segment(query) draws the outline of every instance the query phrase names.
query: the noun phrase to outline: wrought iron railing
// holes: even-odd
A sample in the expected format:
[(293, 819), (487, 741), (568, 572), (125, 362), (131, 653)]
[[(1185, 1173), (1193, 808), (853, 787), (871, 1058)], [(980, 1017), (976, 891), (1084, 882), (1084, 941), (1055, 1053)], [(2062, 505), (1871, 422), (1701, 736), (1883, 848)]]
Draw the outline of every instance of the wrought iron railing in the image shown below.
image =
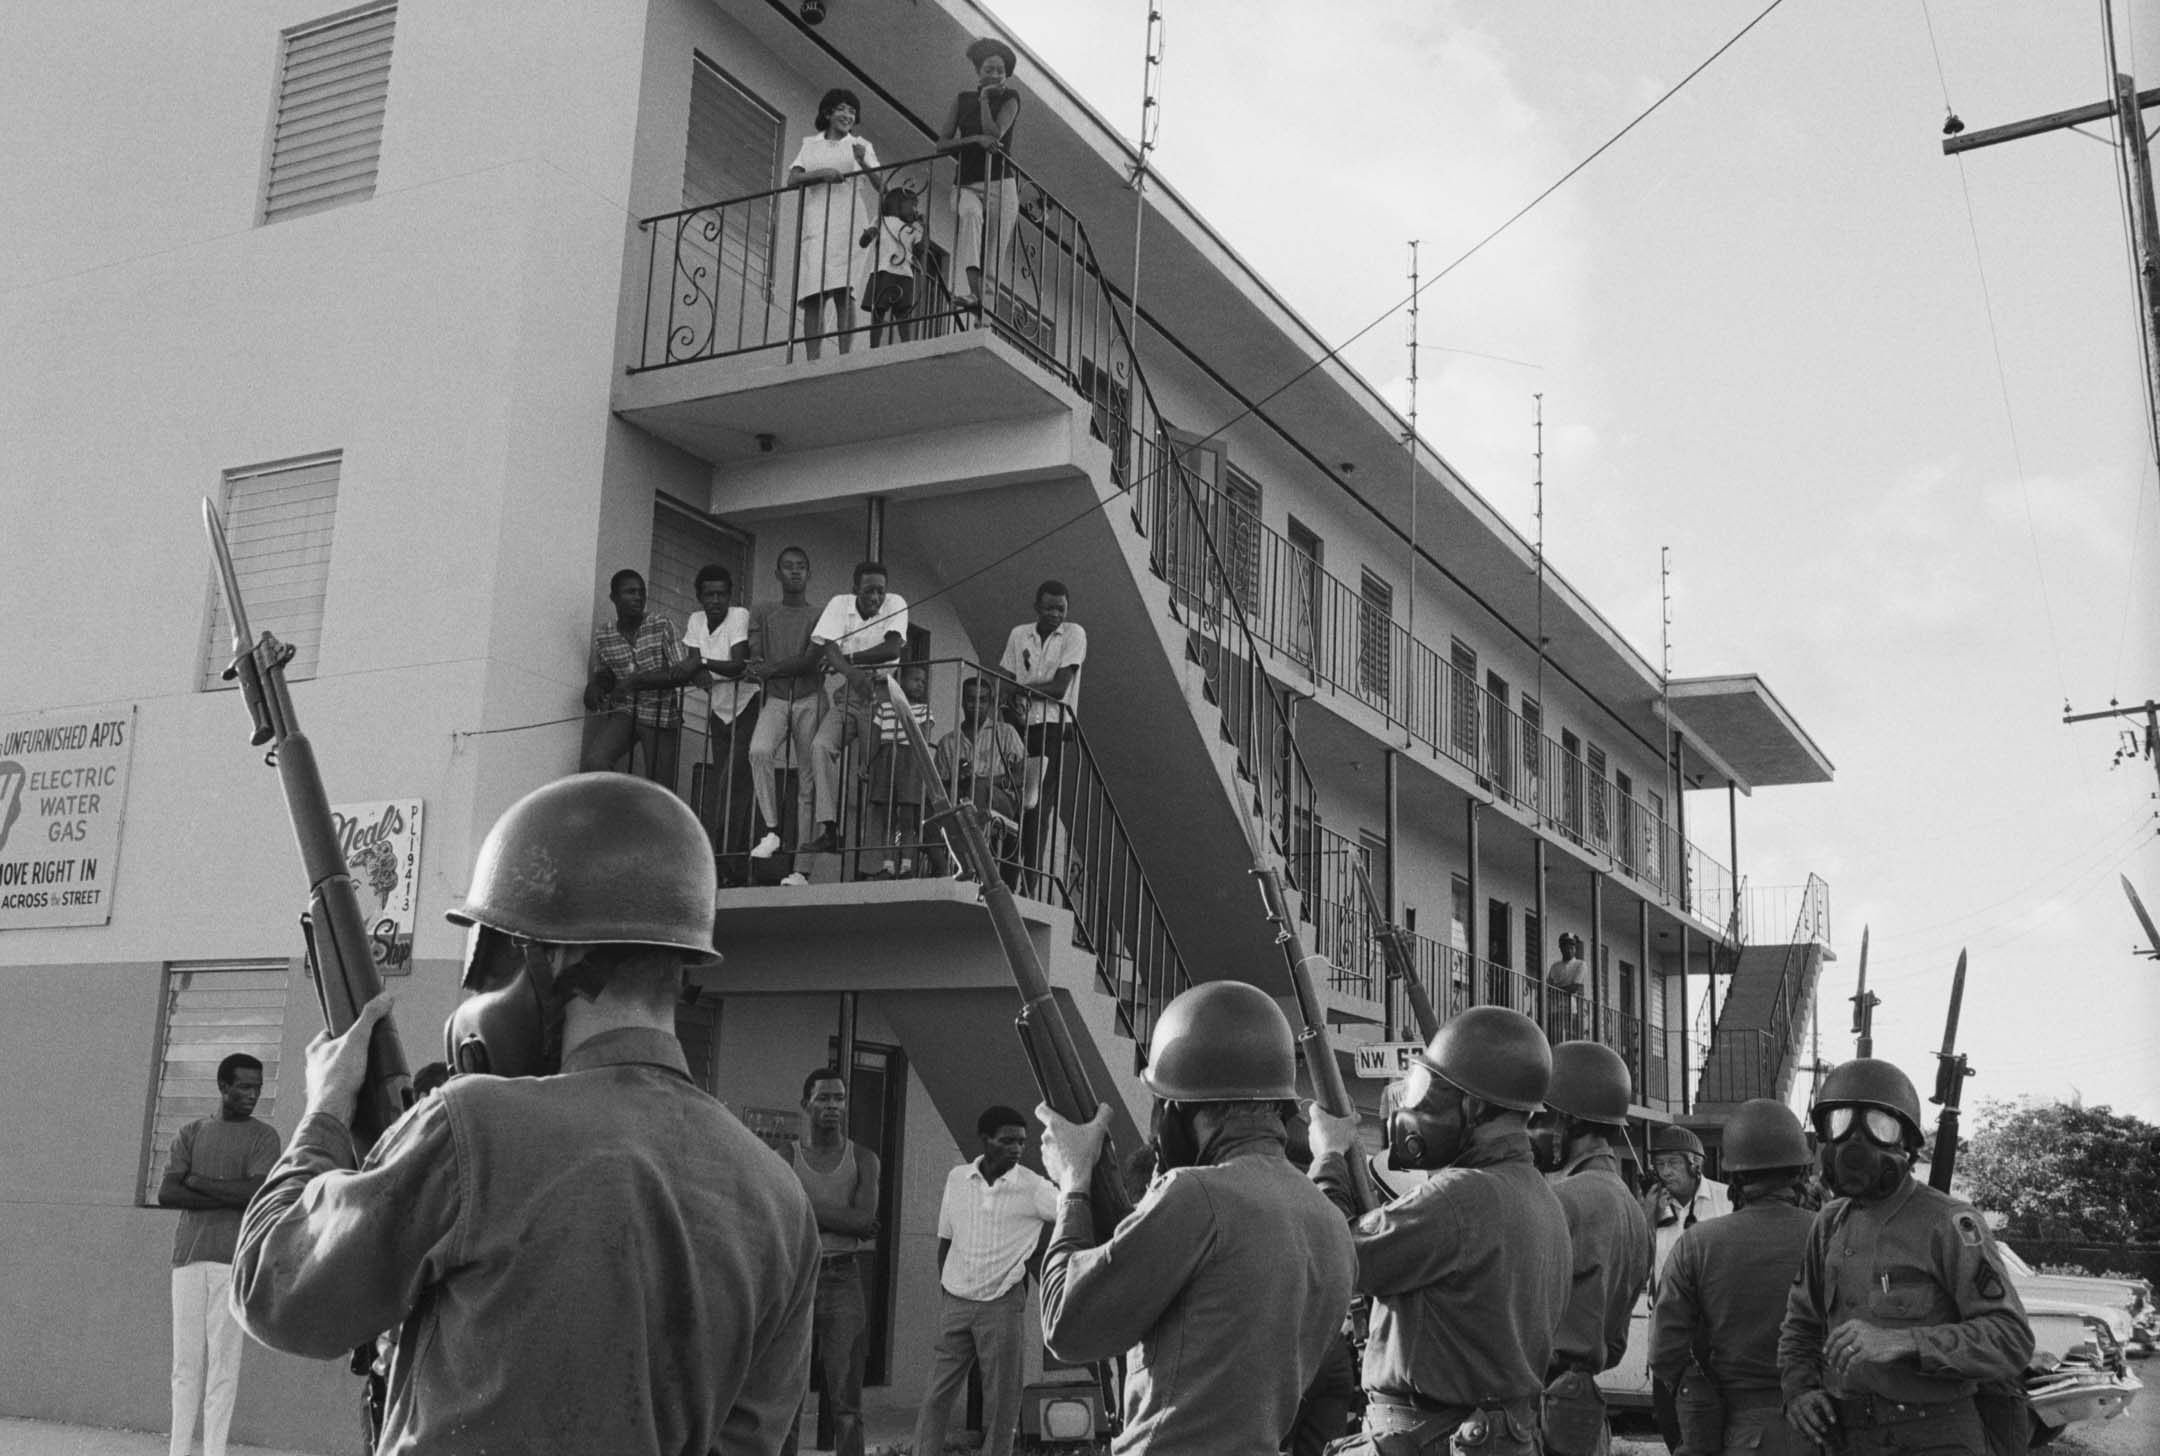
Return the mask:
[[(1078, 722), (1065, 707), (965, 658), (907, 662), (898, 669), (928, 716), (926, 732), (938, 749), (939, 774), (956, 801), (971, 797), (991, 814), (992, 840), (1014, 892), (1070, 910), (1075, 944), (1095, 955), (1101, 989), (1116, 1000), (1121, 1023), (1143, 1049), (1159, 1008), (1191, 983), (1157, 896)], [(940, 828), (925, 821), (929, 797), (896, 722), (872, 709), (866, 736), (849, 730), (833, 765), (840, 832), (830, 852), (797, 853), (811, 827), (800, 823), (799, 778), (819, 771), (817, 764), (799, 765), (785, 734), (774, 771), (778, 826), (768, 826), (753, 808), (746, 735), (719, 728), (702, 689), (675, 689), (646, 699), (679, 704), (679, 747), (671, 774), (661, 756), (636, 751), (624, 767), (642, 776), (662, 778), (697, 810), (712, 835), (723, 887), (780, 883), (787, 874), (803, 870), (822, 883), (958, 876), (965, 864)], [(978, 678), (989, 690), (971, 729), (963, 712), (963, 686)], [(762, 860), (750, 855), (767, 827), (788, 847)], [(1033, 755), (1024, 725), (1031, 704), (1040, 723)], [(842, 711), (828, 696), (826, 713)]]

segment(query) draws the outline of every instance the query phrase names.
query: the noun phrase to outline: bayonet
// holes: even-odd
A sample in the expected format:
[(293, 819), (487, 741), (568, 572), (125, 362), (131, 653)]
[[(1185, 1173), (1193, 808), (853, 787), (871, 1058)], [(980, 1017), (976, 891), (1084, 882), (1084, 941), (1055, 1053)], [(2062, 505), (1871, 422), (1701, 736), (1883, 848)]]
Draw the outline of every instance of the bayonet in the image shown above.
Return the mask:
[(2135, 954), (2147, 958), (2160, 959), (2160, 932), (2127, 875), (2122, 875), (2121, 880), (2122, 887), (2143, 930), (2150, 948), (2136, 950)]
[(1942, 1049), (1940, 1053), (1935, 1092), (1930, 1100), (1940, 1106), (1929, 1185), (1946, 1193), (1950, 1190), (1958, 1144), (1962, 1088), (1965, 1079), (1973, 1073), (1966, 1055), (1955, 1050), (1968, 962), (1967, 953), (1962, 947), (1955, 969)]

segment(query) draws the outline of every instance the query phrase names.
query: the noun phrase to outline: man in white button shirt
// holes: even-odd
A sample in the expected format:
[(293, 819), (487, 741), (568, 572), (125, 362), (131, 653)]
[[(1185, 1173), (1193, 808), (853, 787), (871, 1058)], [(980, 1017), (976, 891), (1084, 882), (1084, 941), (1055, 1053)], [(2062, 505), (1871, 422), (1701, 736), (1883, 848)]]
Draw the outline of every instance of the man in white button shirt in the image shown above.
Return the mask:
[(1018, 1163), (1028, 1136), (1023, 1114), (1007, 1106), (991, 1106), (977, 1120), (983, 1155), (949, 1173), (940, 1210), (938, 1251), (941, 1280), (941, 1331), (928, 1387), (918, 1415), (913, 1450), (918, 1453), (943, 1453), (949, 1409), (973, 1365), (981, 1365), (984, 1415), (983, 1456), (1010, 1456), (1016, 1434), (1024, 1345), (1026, 1286), (1058, 1211), (1058, 1194), (1051, 1182)]
[(1022, 726), (1030, 761), (1021, 825), (1022, 862), (1032, 869), (1044, 857), (1045, 842), (1057, 829), (1063, 752), (1078, 705), (1081, 671), (1088, 650), (1085, 628), (1068, 620), (1069, 592), (1064, 583), (1054, 579), (1041, 582), (1035, 594), (1036, 619), (1011, 630), (1000, 663), (1000, 670), (1024, 687), (1025, 722)]
[(817, 836), (804, 847), (811, 852), (836, 850), (840, 809), (840, 758), (850, 740), (861, 745), (860, 754), (869, 755), (878, 741), (874, 718), (880, 688), (856, 669), (896, 662), (904, 652), (909, 627), (906, 599), (887, 590), (887, 571), (881, 562), (865, 561), (854, 569), (854, 593), (832, 596), (811, 633), (811, 644), (822, 651), (829, 672), (827, 708), (815, 736), (812, 765)]

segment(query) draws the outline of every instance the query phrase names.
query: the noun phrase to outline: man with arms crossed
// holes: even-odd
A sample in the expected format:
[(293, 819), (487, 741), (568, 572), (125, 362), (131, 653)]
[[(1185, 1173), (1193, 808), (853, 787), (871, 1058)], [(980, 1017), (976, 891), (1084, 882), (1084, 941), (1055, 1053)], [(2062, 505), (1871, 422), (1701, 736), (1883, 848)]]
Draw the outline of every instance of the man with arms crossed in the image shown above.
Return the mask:
[[(847, 1138), (848, 1083), (837, 1068), (814, 1069), (804, 1080), (803, 1105), (810, 1131), (808, 1147), (798, 1145), (791, 1151), (791, 1163), (811, 1202), (819, 1231), (820, 1261), (813, 1320), (824, 1406), (832, 1419), (835, 1456), (862, 1456), (864, 1445), (861, 1409), (867, 1342), (867, 1313), (860, 1255), (874, 1247), (881, 1171), (877, 1153)], [(800, 1415), (782, 1451), (795, 1452)]]
[(217, 1066), (220, 1115), (191, 1122), (177, 1133), (158, 1195), (159, 1206), (183, 1210), (175, 1240), (171, 1282), (173, 1342), (170, 1456), (188, 1456), (199, 1404), (201, 1409), (204, 1456), (224, 1456), (243, 1350), (243, 1331), (233, 1316), (229, 1296), (232, 1262), (243, 1211), (278, 1159), (281, 1141), (273, 1128), (252, 1116), (264, 1084), (263, 1062), (245, 1053), (232, 1053)]

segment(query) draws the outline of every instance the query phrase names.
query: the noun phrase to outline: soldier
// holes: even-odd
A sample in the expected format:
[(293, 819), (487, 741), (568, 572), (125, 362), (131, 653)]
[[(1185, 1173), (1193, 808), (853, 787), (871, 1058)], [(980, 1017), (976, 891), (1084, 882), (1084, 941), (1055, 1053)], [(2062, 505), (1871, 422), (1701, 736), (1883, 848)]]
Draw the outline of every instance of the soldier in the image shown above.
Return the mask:
[(1358, 1289), (1374, 1298), (1362, 1376), (1368, 1403), (1359, 1452), (1442, 1451), (1449, 1441), (1487, 1456), (1538, 1456), (1538, 1401), (1553, 1354), (1553, 1333), (1568, 1305), (1571, 1254), (1566, 1213), (1534, 1164), (1525, 1123), (1546, 1096), (1553, 1061), (1545, 1036), (1528, 1016), (1485, 1005), (1465, 1011), (1444, 1026), (1410, 1069), (1388, 1131), (1392, 1166), (1428, 1170), (1432, 1177), (1382, 1208), (1356, 1216), (1347, 1161), (1356, 1149), (1356, 1122), (1312, 1109), (1313, 1178), (1354, 1221)]
[(1799, 1120), (1783, 1103), (1758, 1098), (1740, 1105), (1723, 1129), (1722, 1166), (1731, 1176), (1734, 1216), (1701, 1224), (1683, 1233), (1669, 1261), (1653, 1317), (1649, 1365), (1654, 1377), (1676, 1392), (1683, 1456), (1779, 1456), (1800, 1450), (1782, 1418), (1777, 1349), (1786, 1291), (1792, 1283), (1815, 1217), (1802, 1204), (1811, 1159)]
[(1531, 1148), (1565, 1211), (1573, 1251), (1569, 1300), (1557, 1330), (1543, 1398), (1545, 1448), (1555, 1456), (1599, 1456), (1610, 1450), (1610, 1431), (1594, 1376), (1617, 1363), (1626, 1350), (1633, 1308), (1648, 1278), (1651, 1241), (1647, 1216), (1623, 1177), (1607, 1135), (1615, 1128), (1623, 1139), (1633, 1087), (1625, 1061), (1609, 1047), (1590, 1041), (1565, 1041), (1552, 1048), (1552, 1078), (1543, 1109), (1529, 1120)]
[(449, 918), (471, 928), (462, 1000), (445, 1032), (461, 1074), (400, 1118), (356, 1170), (349, 1124), (383, 997), (371, 1001), (344, 1037), (319, 1036), (307, 1051), (307, 1114), (242, 1221), (232, 1293), (249, 1333), (277, 1350), (323, 1360), (396, 1327), (381, 1451), (776, 1452), (806, 1385), (819, 1246), (809, 1201), (790, 1169), (717, 1101), (691, 1084), (673, 1020), (688, 969), (713, 964), (714, 857), (691, 809), (657, 784), (598, 772), (555, 781), (511, 805), (483, 842), (467, 899)]
[(1155, 1096), (1154, 1137), (1161, 1170), (1138, 1206), (1099, 1248), (1087, 1191), (1110, 1114), (1105, 1106), (1090, 1123), (1075, 1125), (1042, 1106), (1044, 1166), (1063, 1191), (1058, 1221), (1043, 1264), (1041, 1297), (1045, 1347), (1062, 1361), (1093, 1363), (1127, 1351), (1123, 1427), (1113, 1447), (1116, 1453), (1205, 1451), (1270, 1456), (1278, 1450), (1345, 1314), (1355, 1262), (1341, 1216), (1286, 1160), (1284, 1118), (1296, 1101), (1294, 1041), (1288, 1023), (1272, 999), (1252, 985), (1221, 980), (1193, 988), (1170, 1002), (1157, 1021), (1143, 1080)]
[(1821, 1167), (1834, 1196), (1814, 1221), (1786, 1307), (1777, 1356), (1788, 1421), (1807, 1439), (1827, 1444), (1839, 1440), (1846, 1456), (1886, 1453), (1987, 1453), (1988, 1441), (1974, 1398), (1980, 1384), (2017, 1381), (2033, 1351), (2033, 1334), (1986, 1225), (1970, 1206), (1913, 1179), (1909, 1168), (1923, 1140), (1919, 1097), (1907, 1076), (1888, 1062), (1863, 1057), (1838, 1065), (1825, 1079), (1811, 1113), (1821, 1144)]

